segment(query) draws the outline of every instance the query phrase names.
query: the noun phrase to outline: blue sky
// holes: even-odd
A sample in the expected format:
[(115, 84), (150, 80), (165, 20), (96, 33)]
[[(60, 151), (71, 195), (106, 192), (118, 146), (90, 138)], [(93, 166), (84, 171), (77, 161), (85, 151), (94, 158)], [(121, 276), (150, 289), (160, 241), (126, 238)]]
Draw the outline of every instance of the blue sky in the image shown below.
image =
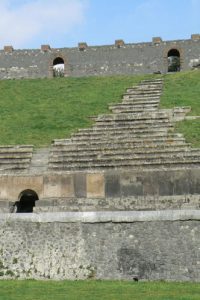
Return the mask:
[(77, 46), (78, 42), (87, 42), (88, 45), (100, 45), (113, 44), (116, 39), (123, 39), (126, 43), (151, 41), (152, 37), (160, 36), (165, 40), (181, 39), (190, 38), (191, 33), (200, 33), (200, 0), (0, 0), (0, 49), (5, 45), (12, 45), (16, 48), (40, 48), (40, 44), (49, 44), (53, 47), (70, 47)]

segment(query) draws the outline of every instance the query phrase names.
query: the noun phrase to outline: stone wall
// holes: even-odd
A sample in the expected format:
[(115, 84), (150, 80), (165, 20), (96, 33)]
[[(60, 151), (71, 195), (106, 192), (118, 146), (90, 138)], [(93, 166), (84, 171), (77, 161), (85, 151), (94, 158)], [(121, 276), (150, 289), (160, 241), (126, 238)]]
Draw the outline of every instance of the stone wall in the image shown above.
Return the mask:
[(102, 172), (101, 173), (95, 172), (57, 173), (49, 173), (41, 175), (4, 175), (0, 176), (0, 211), (4, 212), (9, 210), (9, 205), (19, 201), (21, 193), (26, 190), (33, 190), (38, 196), (39, 200), (37, 201), (35, 210), (40, 211), (75, 211), (108, 210), (146, 210), (169, 209), (193, 208), (198, 209), (200, 206), (200, 168), (190, 168), (192, 169), (168, 170), (125, 171), (121, 170)]
[(72, 279), (119, 279), (160, 280), (183, 281), (200, 281), (200, 211), (162, 211), (158, 212), (139, 212), (99, 213), (95, 212), (89, 213), (31, 214), (0, 215), (0, 278)]
[(51, 49), (48, 45), (43, 45), (40, 50), (15, 50), (11, 47), (5, 47), (0, 52), (0, 79), (21, 78), (40, 78), (53, 76), (53, 62), (55, 58), (60, 57), (65, 61), (65, 76), (81, 76), (104, 75), (129, 74), (139, 74), (159, 72), (166, 73), (168, 68), (167, 57), (169, 50), (176, 49), (180, 52), (181, 70), (188, 70), (200, 64), (200, 35), (192, 35), (191, 39), (187, 40), (168, 41), (166, 42), (159, 39), (153, 39), (150, 43), (127, 44), (121, 42), (114, 45), (106, 46), (95, 46), (89, 47), (84, 42), (84, 46), (80, 45), (76, 48), (69, 48)]

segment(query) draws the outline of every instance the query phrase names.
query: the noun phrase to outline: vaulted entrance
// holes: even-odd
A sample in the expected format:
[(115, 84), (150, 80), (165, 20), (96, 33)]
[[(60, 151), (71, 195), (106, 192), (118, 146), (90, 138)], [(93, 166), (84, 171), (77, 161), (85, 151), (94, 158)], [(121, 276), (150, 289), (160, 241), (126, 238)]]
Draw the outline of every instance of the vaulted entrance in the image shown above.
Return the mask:
[(64, 61), (62, 57), (58, 57), (54, 59), (53, 64), (53, 76), (56, 77), (64, 77), (64, 73), (65, 65)]
[(171, 49), (168, 53), (168, 72), (176, 72), (180, 71), (180, 52), (176, 49)]
[(35, 203), (38, 199), (39, 200), (37, 193), (35, 191), (31, 190), (27, 189), (29, 190), (24, 190), (19, 196), (19, 202), (18, 200), (15, 204), (16, 208), (16, 212), (19, 213), (32, 213), (33, 211), (33, 207), (35, 207)]

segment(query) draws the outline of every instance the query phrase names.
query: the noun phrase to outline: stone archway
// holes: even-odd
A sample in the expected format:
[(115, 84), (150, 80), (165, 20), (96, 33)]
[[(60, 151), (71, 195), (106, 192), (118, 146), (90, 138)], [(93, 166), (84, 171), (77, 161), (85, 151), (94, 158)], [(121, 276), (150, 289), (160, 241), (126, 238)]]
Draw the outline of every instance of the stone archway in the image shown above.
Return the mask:
[(180, 70), (181, 65), (180, 64), (180, 52), (176, 49), (170, 49), (168, 52), (168, 56), (167, 54), (168, 60), (168, 72), (179, 72)]
[(53, 61), (53, 77), (64, 77), (65, 71), (65, 63), (63, 58), (61, 57), (56, 57)]
[(17, 214), (18, 213), (32, 213), (33, 211), (33, 207), (35, 207), (35, 203), (38, 199), (39, 200), (37, 193), (35, 191), (28, 189), (23, 191), (22, 191), (19, 196), (19, 202), (18, 200), (15, 204)]

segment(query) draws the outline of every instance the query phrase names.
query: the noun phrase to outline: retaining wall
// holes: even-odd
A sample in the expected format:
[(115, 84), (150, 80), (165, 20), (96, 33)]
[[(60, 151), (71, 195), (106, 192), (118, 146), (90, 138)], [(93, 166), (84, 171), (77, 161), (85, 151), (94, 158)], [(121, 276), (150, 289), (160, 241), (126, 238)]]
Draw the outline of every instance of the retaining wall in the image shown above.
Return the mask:
[(107, 212), (40, 214), (8, 214), (0, 215), (0, 278), (10, 278), (71, 279), (131, 279), (136, 278), (143, 280), (200, 281), (200, 211), (159, 211), (157, 212)]

